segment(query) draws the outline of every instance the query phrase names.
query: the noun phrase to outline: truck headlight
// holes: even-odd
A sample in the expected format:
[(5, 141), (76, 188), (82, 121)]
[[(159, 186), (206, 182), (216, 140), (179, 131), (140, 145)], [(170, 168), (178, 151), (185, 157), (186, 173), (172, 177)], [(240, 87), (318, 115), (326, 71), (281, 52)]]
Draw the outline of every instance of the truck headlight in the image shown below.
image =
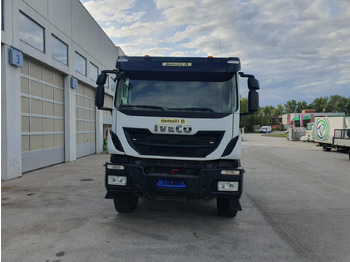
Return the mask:
[(125, 176), (108, 176), (108, 184), (111, 185), (115, 185), (126, 186), (127, 182), (127, 177)]
[(220, 181), (219, 181), (217, 185), (217, 190), (220, 191), (229, 191), (234, 192), (239, 191), (239, 182)]

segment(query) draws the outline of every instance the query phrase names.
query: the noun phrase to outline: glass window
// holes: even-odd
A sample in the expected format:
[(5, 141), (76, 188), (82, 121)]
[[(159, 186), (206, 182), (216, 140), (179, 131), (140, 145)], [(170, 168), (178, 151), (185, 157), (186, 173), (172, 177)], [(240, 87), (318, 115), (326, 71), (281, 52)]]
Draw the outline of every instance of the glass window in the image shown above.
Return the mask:
[(116, 84), (112, 79), (111, 84), (111, 91), (114, 92), (115, 92)]
[(95, 81), (97, 80), (98, 74), (98, 67), (91, 63), (90, 64), (90, 79), (94, 80)]
[(1, 0), (1, 29), (4, 30), (4, 0)]
[(109, 76), (107, 76), (106, 82), (104, 86), (105, 88), (109, 89)]
[(86, 58), (82, 56), (78, 53), (76, 51), (75, 56), (75, 71), (76, 71), (86, 76)]
[(237, 92), (236, 81), (235, 76), (228, 80), (218, 82), (204, 81), (173, 81), (151, 80), (143, 80), (127, 78), (123, 78), (118, 81), (117, 96), (115, 101), (115, 105), (118, 109), (139, 110), (154, 110), (171, 111), (194, 112), (219, 113), (231, 113), (237, 111)]
[(43, 52), (45, 52), (44, 30), (44, 28), (40, 25), (21, 12), (20, 11), (19, 20), (19, 32), (20, 40), (39, 50)]
[(52, 36), (52, 57), (56, 60), (66, 65), (68, 65), (68, 45), (67, 45), (59, 39), (53, 35)]

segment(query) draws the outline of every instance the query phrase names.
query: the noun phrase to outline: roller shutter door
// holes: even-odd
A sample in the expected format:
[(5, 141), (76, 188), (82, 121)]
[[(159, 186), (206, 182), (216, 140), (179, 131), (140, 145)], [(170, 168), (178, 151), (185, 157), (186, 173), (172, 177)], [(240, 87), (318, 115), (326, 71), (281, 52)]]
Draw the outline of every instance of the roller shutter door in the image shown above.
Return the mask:
[(80, 82), (79, 81), (78, 89), (76, 93), (76, 138), (77, 148), (76, 150), (77, 158), (88, 155), (96, 153), (96, 145), (95, 141), (96, 131), (96, 113), (94, 97), (95, 97), (95, 93), (94, 88)]
[(24, 66), (21, 70), (21, 111), (22, 151), (22, 172), (25, 172), (54, 164), (64, 162), (64, 77), (61, 73), (43, 65), (28, 59), (24, 59)]

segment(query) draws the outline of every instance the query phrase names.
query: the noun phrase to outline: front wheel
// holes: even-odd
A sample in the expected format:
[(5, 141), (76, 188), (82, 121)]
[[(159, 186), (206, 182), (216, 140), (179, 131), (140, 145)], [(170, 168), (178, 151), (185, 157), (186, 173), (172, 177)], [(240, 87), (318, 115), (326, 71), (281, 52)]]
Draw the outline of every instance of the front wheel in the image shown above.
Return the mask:
[(227, 198), (217, 198), (217, 212), (219, 216), (228, 217), (235, 217), (238, 211), (232, 209)]
[(131, 193), (125, 192), (126, 193), (118, 193), (114, 198), (114, 205), (117, 212), (122, 213), (130, 213), (134, 212), (137, 206), (138, 201), (138, 197)]

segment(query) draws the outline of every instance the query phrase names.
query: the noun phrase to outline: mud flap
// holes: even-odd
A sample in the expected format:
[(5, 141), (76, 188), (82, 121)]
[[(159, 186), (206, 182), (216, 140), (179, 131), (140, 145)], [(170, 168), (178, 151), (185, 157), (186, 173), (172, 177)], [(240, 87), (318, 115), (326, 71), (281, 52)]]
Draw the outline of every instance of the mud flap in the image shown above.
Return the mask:
[(238, 198), (234, 198), (232, 199), (228, 199), (229, 204), (231, 209), (233, 210), (242, 211), (242, 209)]

